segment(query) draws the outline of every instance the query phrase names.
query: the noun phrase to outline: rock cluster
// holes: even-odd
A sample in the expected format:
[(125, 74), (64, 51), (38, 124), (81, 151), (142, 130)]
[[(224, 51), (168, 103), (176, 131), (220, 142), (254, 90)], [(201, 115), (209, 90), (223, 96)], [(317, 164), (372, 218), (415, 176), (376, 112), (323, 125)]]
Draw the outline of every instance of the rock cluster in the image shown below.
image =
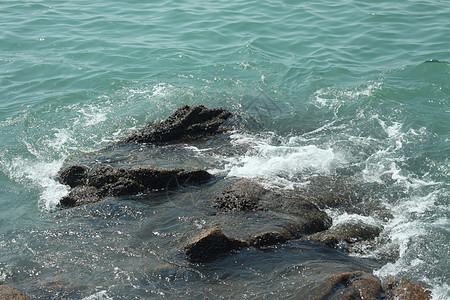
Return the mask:
[[(245, 247), (253, 247), (263, 249), (295, 239), (305, 242), (319, 243), (325, 246), (348, 252), (352, 251), (352, 245), (373, 240), (379, 235), (382, 229), (376, 226), (360, 223), (339, 224), (332, 227), (332, 220), (322, 209), (326, 207), (350, 206), (352, 194), (345, 190), (340, 193), (311, 197), (290, 192), (270, 190), (251, 180), (242, 180), (231, 183), (210, 199), (209, 204), (215, 211), (211, 216), (214, 224), (220, 224), (201, 233), (183, 248), (187, 262), (197, 264), (208, 263), (220, 257), (240, 250)], [(69, 194), (60, 200), (61, 206), (65, 208), (95, 202), (107, 197), (118, 197), (126, 195), (135, 195), (176, 188), (181, 186), (208, 182), (213, 176), (206, 171), (198, 169), (192, 170), (159, 168), (149, 165), (130, 165), (126, 167), (119, 167), (103, 164), (88, 166), (80, 164), (73, 164), (62, 169), (59, 173), (60, 181), (71, 188)], [(122, 144), (151, 143), (159, 145), (171, 143), (184, 142), (222, 132), (222, 126), (232, 114), (225, 109), (208, 109), (203, 106), (183, 106), (164, 121), (144, 128), (123, 139)], [(383, 286), (377, 277), (362, 271), (334, 274), (311, 286), (311, 295), (315, 295), (312, 299), (430, 299), (430, 293), (419, 286), (406, 281), (393, 281)]]
[[(133, 166), (126, 168), (119, 168), (106, 165), (101, 165), (94, 168), (77, 164), (66, 167), (59, 172), (60, 182), (71, 187), (69, 194), (60, 200), (61, 207), (71, 207), (98, 201), (106, 197), (114, 197), (126, 195), (133, 195), (174, 188), (189, 184), (202, 184), (213, 178), (210, 174), (203, 170), (164, 169), (146, 165), (142, 166)], [(221, 108), (209, 109), (203, 106), (189, 106), (185, 105), (165, 120), (152, 126), (148, 126), (130, 135), (124, 141), (130, 143), (164, 143), (185, 141), (216, 133), (221, 132), (220, 126), (231, 116), (231, 112)]]

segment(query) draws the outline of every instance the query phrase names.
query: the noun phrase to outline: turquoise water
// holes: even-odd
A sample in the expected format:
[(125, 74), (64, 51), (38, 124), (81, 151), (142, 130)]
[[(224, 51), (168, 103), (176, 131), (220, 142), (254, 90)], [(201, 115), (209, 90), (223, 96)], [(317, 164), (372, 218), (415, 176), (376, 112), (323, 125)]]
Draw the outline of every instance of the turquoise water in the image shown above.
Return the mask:
[[(196, 1), (51, 1), (0, 1), (0, 280), (43, 298), (95, 299), (138, 298), (149, 293), (155, 297), (178, 298), (214, 297), (220, 295), (274, 298), (295, 293), (294, 283), (281, 280), (288, 275), (280, 271), (261, 270), (254, 266), (233, 270), (164, 273), (158, 271), (162, 262), (172, 259), (178, 244), (189, 238), (187, 228), (202, 227), (203, 215), (178, 209), (186, 198), (174, 202), (156, 201), (159, 205), (119, 201), (62, 212), (56, 211), (56, 203), (68, 190), (54, 179), (64, 161), (101, 149), (147, 123), (165, 118), (183, 104), (199, 104), (230, 109), (242, 118), (241, 128), (230, 135), (230, 150), (185, 148), (209, 170), (219, 176), (256, 178), (268, 186), (286, 189), (303, 189), (315, 176), (342, 177), (360, 186), (376, 186), (375, 192), (364, 199), (365, 211), (352, 213), (329, 209), (335, 224), (351, 219), (361, 219), (384, 227), (376, 248), (365, 251), (360, 257), (389, 259), (374, 272), (383, 279), (396, 276), (424, 285), (432, 291), (434, 299), (448, 299), (450, 243), (449, 223), (450, 3), (446, 1), (370, 1)], [(279, 251), (289, 258), (297, 246), (280, 246)], [(250, 250), (237, 258), (240, 263), (256, 255)], [(250, 279), (247, 284), (239, 283), (239, 276)], [(233, 281), (235, 289), (225, 290)], [(286, 268), (293, 261), (285, 259)]]

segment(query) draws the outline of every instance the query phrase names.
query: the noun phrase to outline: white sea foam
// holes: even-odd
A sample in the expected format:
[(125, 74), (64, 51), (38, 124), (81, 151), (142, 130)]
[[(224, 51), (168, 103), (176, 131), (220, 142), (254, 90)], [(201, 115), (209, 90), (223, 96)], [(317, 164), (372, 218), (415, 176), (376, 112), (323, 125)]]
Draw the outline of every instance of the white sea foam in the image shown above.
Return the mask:
[(345, 162), (342, 155), (329, 148), (321, 148), (315, 145), (308, 145), (301, 142), (305, 139), (295, 138), (290, 138), (283, 140), (274, 141), (274, 134), (260, 135), (252, 135), (248, 133), (240, 133), (236, 132), (231, 137), (232, 143), (236, 146), (247, 148), (247, 152), (243, 155), (221, 158), (224, 162), (224, 170), (210, 170), (213, 172), (225, 171), (229, 177), (256, 178), (263, 179), (262, 184), (269, 186), (274, 186), (291, 189), (297, 186), (301, 186), (307, 183), (307, 177), (319, 174), (329, 174), (338, 166)]
[(68, 127), (64, 128), (54, 128), (52, 134), (43, 135), (41, 139), (22, 137), (21, 142), (25, 146), (27, 153), (13, 155), (13, 151), (2, 153), (1, 162), (3, 171), (8, 174), (11, 179), (22, 182), (36, 187), (40, 190), (39, 207), (46, 211), (51, 211), (55, 209), (61, 197), (67, 194), (68, 190), (66, 186), (61, 184), (56, 180), (58, 172), (67, 158), (75, 152), (89, 152), (93, 149), (84, 149), (81, 142), (75, 138), (79, 129), (89, 126), (94, 126), (106, 120), (106, 111), (90, 105), (85, 107), (77, 109), (78, 115)]
[(326, 213), (332, 218), (333, 222), (333, 226), (340, 225), (338, 224), (360, 223), (366, 224), (374, 226), (378, 226), (382, 225), (382, 222), (374, 217), (370, 216), (364, 216), (357, 214), (350, 214), (346, 212), (342, 212), (334, 209), (325, 209)]
[(102, 290), (92, 295), (88, 296), (82, 299), (85, 300), (111, 300), (114, 298), (109, 297), (106, 290)]
[(353, 101), (358, 99), (362, 97), (368, 97), (372, 96), (373, 92), (382, 88), (382, 82), (377, 82), (371, 81), (366, 84), (359, 87), (349, 88), (342, 89), (343, 90), (331, 87), (326, 88), (322, 88), (316, 91), (313, 95), (313, 103), (318, 107), (328, 107), (330, 108), (338, 106), (348, 101)]
[(448, 283), (440, 284), (435, 284), (431, 283), (429, 284), (433, 286), (432, 293), (432, 299), (435, 300), (448, 300), (450, 297), (450, 286)]
[(82, 114), (84, 126), (91, 126), (96, 125), (103, 122), (107, 120), (107, 113), (104, 108), (100, 108), (92, 105), (88, 105), (90, 106), (80, 108), (78, 112)]

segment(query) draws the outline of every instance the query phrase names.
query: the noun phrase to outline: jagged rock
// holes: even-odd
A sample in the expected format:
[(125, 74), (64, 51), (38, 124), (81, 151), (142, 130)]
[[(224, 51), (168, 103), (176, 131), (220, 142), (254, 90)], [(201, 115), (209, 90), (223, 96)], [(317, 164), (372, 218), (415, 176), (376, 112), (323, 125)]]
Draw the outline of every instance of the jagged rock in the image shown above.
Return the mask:
[(87, 172), (88, 172), (86, 167), (79, 165), (73, 165), (71, 166), (61, 170), (59, 174), (60, 181), (64, 184), (68, 185), (72, 188), (73, 188), (79, 185), (83, 185), (86, 184), (87, 176)]
[(365, 241), (373, 239), (379, 235), (381, 231), (379, 227), (361, 223), (362, 222), (357, 223), (339, 224), (339, 225), (332, 227), (327, 230), (310, 235), (304, 238), (305, 239), (315, 242), (319, 242), (324, 244), (332, 248), (338, 248), (343, 250), (347, 250), (347, 246), (356, 242)]
[(0, 285), (0, 299), (17, 300), (30, 300), (32, 299), (23, 292), (15, 288), (8, 285)]
[(131, 135), (125, 139), (126, 142), (145, 143), (164, 143), (176, 141), (193, 139), (210, 134), (220, 132), (220, 127), (232, 114), (227, 110), (220, 108), (209, 109), (203, 106), (189, 106), (185, 105), (177, 110), (174, 114), (158, 124), (147, 126)]
[[(159, 190), (163, 190), (177, 187), (189, 184), (196, 184), (205, 183), (213, 177), (207, 171), (201, 170), (186, 171), (182, 169), (164, 169), (151, 166), (135, 166), (128, 168), (117, 168), (105, 165), (90, 171), (85, 167), (79, 166), (71, 166), (61, 172), (61, 174), (82, 173), (77, 171), (83, 168), (87, 171), (83, 172), (84, 175), (84, 184), (78, 184), (73, 187), (67, 196), (63, 197), (60, 201), (61, 207), (70, 207), (98, 201), (102, 198), (107, 197), (114, 197), (126, 195), (134, 195)], [(66, 176), (61, 179), (62, 183), (75, 183), (71, 179), (75, 176)], [(67, 178), (70, 178), (69, 182)]]
[(342, 300), (383, 299), (383, 290), (379, 279), (375, 276), (364, 272), (357, 271), (355, 272), (348, 272), (330, 276), (323, 281), (318, 283), (316, 286), (311, 289), (311, 296), (307, 299), (322, 300)]
[(388, 299), (403, 300), (431, 300), (431, 292), (424, 289), (421, 285), (414, 284), (409, 281), (405, 280), (399, 282), (394, 280), (390, 280), (385, 285), (385, 289)]
[(205, 231), (192, 241), (189, 245), (185, 247), (185, 251), (186, 255), (188, 261), (195, 263), (207, 262), (215, 259), (218, 255), (229, 252), (239, 250), (244, 247), (248, 246), (248, 242), (242, 241), (237, 240), (226, 236), (219, 227), (215, 227)]

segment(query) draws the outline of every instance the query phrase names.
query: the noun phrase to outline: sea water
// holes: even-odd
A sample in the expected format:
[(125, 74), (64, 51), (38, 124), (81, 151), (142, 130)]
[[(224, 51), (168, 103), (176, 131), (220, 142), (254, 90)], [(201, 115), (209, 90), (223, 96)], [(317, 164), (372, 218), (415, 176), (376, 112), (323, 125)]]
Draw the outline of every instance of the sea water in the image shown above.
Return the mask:
[[(432, 290), (433, 299), (449, 299), (450, 235), (449, 231), (450, 77), (450, 3), (444, 0), (398, 1), (214, 1), (110, 1), (13, 1), (1, 0), (0, 8), (0, 281), (20, 288), (39, 298), (99, 299), (168, 298), (220, 298), (285, 297), (295, 294), (297, 284), (310, 266), (307, 260), (299, 265), (305, 245), (293, 243), (279, 246), (268, 252), (249, 249), (228, 258), (231, 268), (218, 263), (210, 268), (172, 267), (183, 262), (177, 258), (180, 247), (192, 233), (208, 227), (207, 218), (192, 207), (194, 191), (178, 195), (152, 195), (151, 201), (138, 199), (127, 201), (110, 200), (100, 204), (61, 212), (56, 205), (68, 189), (57, 182), (57, 173), (65, 161), (98, 151), (148, 123), (163, 119), (183, 104), (227, 108), (240, 117), (240, 124), (229, 134), (227, 148), (183, 144), (173, 151), (173, 161), (202, 167), (221, 178), (252, 178), (270, 188), (307, 191), (316, 178), (338, 178), (368, 191), (360, 200), (364, 208), (352, 212), (328, 209), (334, 225), (354, 219), (383, 227), (376, 246), (356, 255), (358, 259), (377, 259), (385, 263), (375, 268), (375, 274), (384, 280), (393, 277), (410, 280)], [(350, 259), (336, 254), (336, 260)], [(310, 273), (305, 280), (315, 280)]]

